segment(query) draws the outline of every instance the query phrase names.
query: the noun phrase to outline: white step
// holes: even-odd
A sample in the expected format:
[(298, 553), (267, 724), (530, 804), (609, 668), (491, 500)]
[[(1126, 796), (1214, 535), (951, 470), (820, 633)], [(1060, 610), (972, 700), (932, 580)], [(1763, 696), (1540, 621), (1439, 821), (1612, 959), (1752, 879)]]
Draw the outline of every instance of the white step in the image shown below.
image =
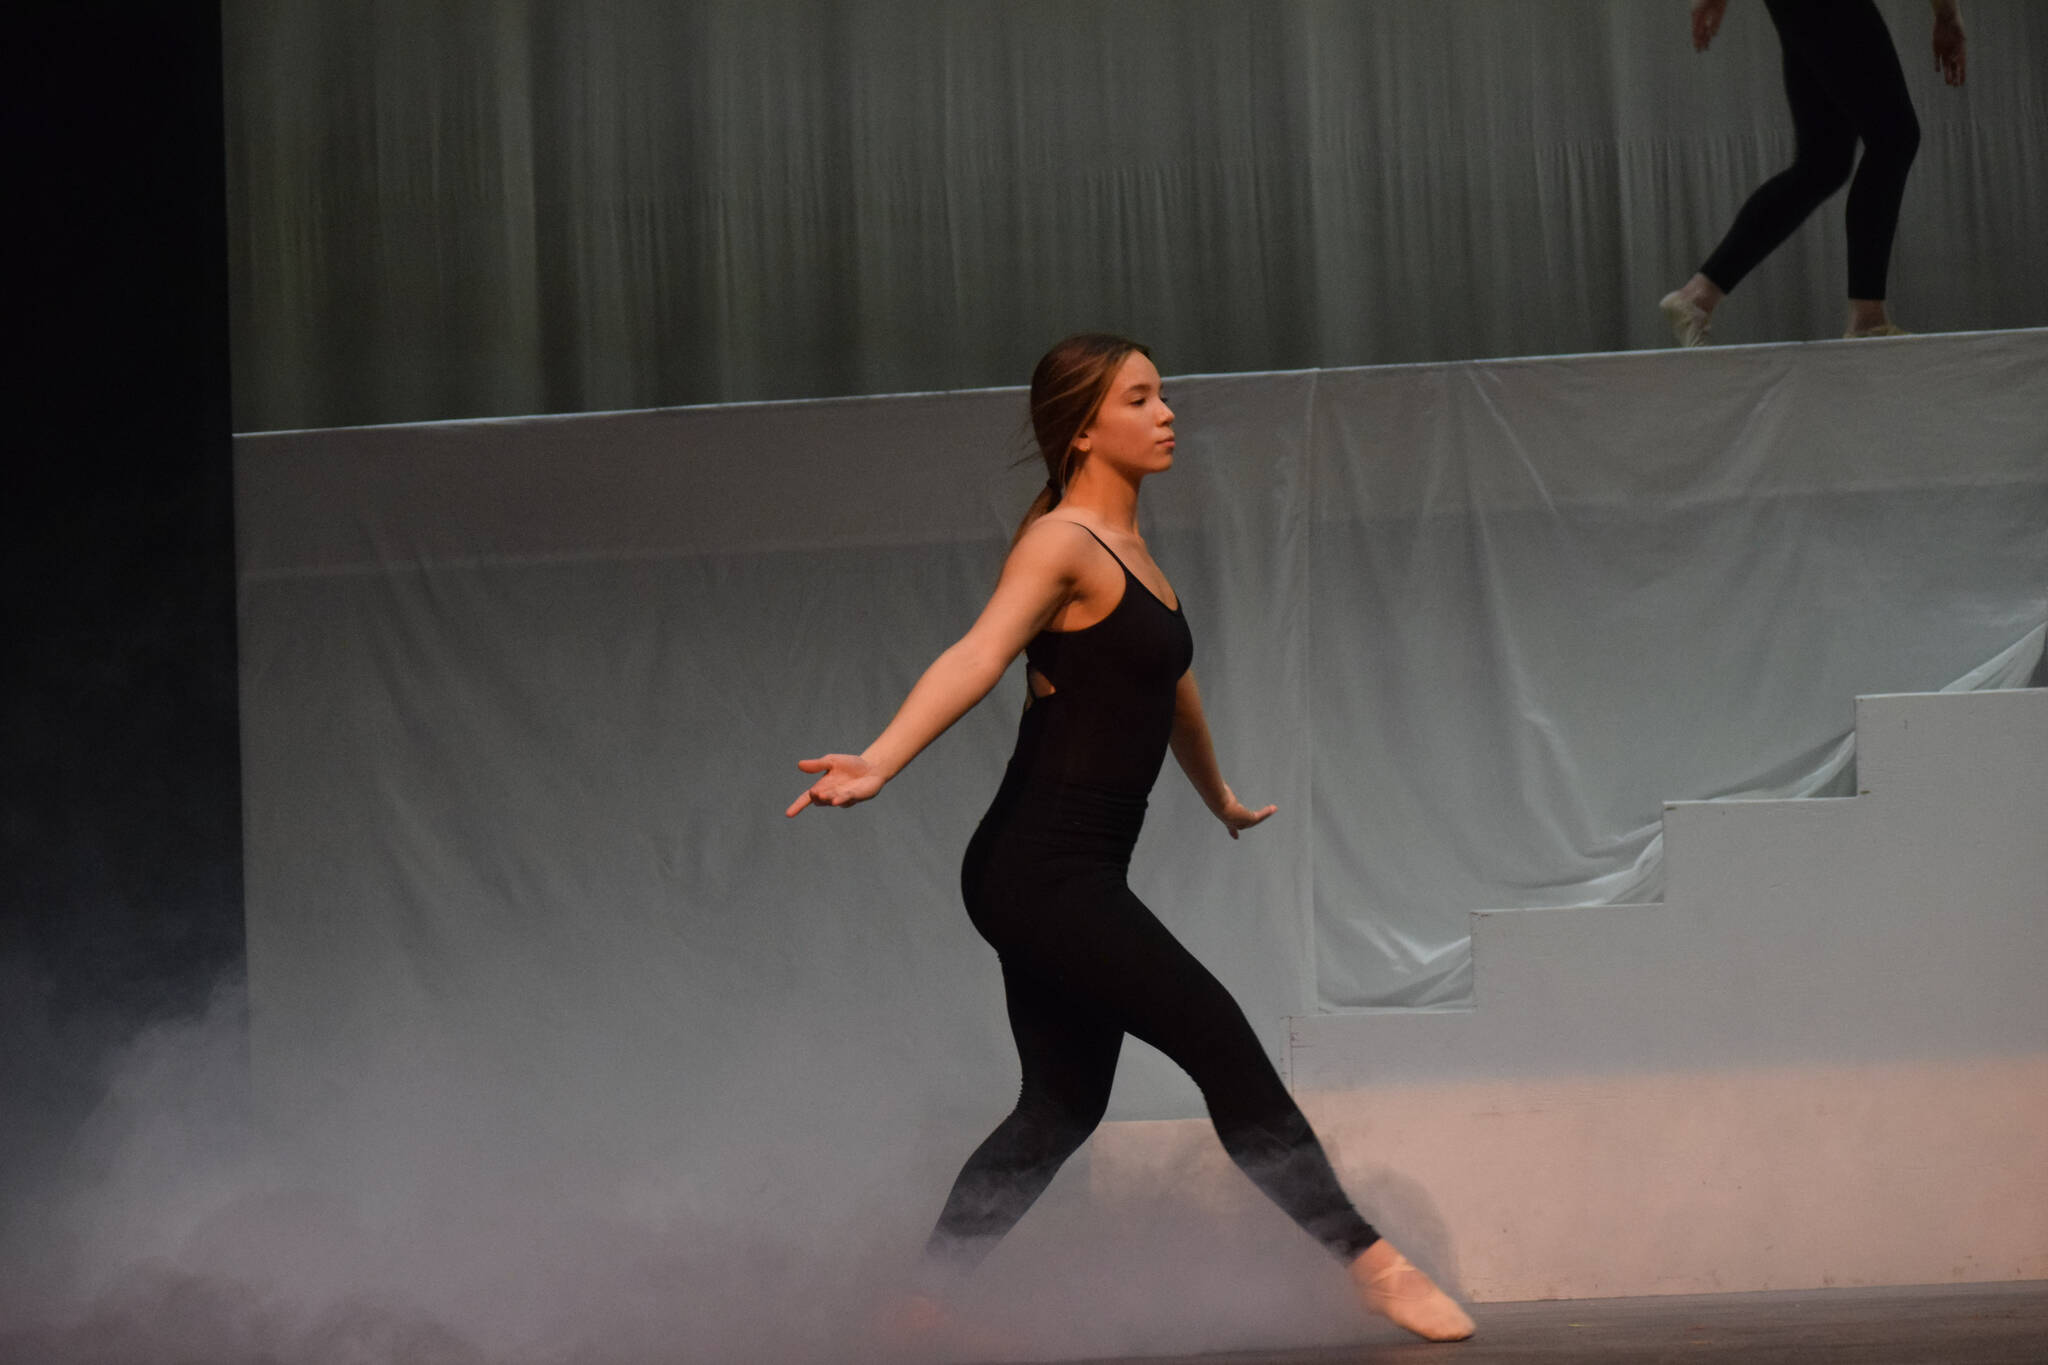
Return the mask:
[[(1867, 697), (1858, 701), (1859, 795), (1839, 800), (1685, 802), (1666, 807), (1667, 900), (1660, 905), (1484, 912), (1474, 916), (1476, 1008), (1462, 1013), (1315, 1015), (1291, 1021), (1290, 1079), (1371, 1215), (1377, 1190), (1401, 1192), (1388, 1210), (1427, 1232), (1387, 1229), (1481, 1300), (2048, 1277), (2048, 690)], [(1249, 1188), (1221, 1159), (1203, 1121), (1113, 1125), (1096, 1140), (1092, 1182), (1106, 1199), (1193, 1163), (1212, 1200), (1236, 1208)]]

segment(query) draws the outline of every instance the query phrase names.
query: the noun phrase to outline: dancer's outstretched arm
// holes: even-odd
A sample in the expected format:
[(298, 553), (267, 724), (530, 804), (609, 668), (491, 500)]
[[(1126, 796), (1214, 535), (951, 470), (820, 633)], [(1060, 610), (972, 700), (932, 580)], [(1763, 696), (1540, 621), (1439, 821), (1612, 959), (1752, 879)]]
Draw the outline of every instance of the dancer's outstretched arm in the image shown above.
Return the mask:
[(1243, 805), (1221, 775), (1192, 668), (1182, 675), (1177, 684), (1171, 746), (1177, 762), (1213, 814), (1223, 822), (1234, 840), (1240, 831), (1259, 824), (1276, 812), (1275, 804), (1254, 812)]
[(1084, 538), (1034, 523), (1011, 551), (993, 595), (972, 628), (928, 667), (881, 735), (860, 754), (829, 754), (797, 763), (801, 771), (822, 775), (785, 812), (792, 817), (809, 805), (848, 806), (871, 798), (913, 758), (985, 696), (1032, 637), (1047, 624), (1074, 589), (1086, 558)]

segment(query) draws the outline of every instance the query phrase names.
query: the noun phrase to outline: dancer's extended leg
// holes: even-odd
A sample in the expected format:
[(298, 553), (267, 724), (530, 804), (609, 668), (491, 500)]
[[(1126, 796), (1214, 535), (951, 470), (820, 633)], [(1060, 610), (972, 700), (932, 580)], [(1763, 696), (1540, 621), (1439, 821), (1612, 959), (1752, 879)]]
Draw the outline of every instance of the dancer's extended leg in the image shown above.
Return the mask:
[(1774, 5), (1771, 12), (1781, 31), (1783, 81), (1795, 128), (1795, 156), (1792, 164), (1757, 188), (1742, 207), (1726, 235), (1698, 272), (1724, 293), (1732, 292), (1755, 266), (1780, 245), (1824, 201), (1848, 182), (1854, 163), (1856, 130), (1854, 122), (1836, 102), (1800, 35), (1804, 31), (1787, 26)]
[(963, 859), (962, 889), (971, 920), (999, 954), (1024, 1079), (1018, 1104), (969, 1159), (955, 1183), (929, 1244), (925, 1276), (939, 1288), (981, 1258), (1019, 1219), (1102, 1118), (1124, 1032), (1148, 1042), (1182, 1067), (1200, 1088), (1225, 1152), (1268, 1197), (1331, 1253), (1378, 1286), (1361, 1290), (1368, 1306), (1425, 1335), (1439, 1335), (1456, 1308), (1412, 1266), (1391, 1280), (1376, 1273), (1398, 1257), (1352, 1206), (1320, 1145), (1234, 999), (1130, 891), (1124, 880), (1144, 809), (1144, 799), (1065, 784), (1032, 786), (1007, 780)]
[(1064, 1161), (1074, 1153), (1099, 1123), (1107, 1105), (1124, 1030), (1115, 1017), (1092, 1002), (1075, 996), (1054, 982), (1005, 959), (1004, 976), (1007, 1010), (1023, 1076), (1017, 1105), (967, 1160), (953, 1187), (927, 1247), (927, 1260), (945, 1275), (972, 1269), (1038, 1199)]

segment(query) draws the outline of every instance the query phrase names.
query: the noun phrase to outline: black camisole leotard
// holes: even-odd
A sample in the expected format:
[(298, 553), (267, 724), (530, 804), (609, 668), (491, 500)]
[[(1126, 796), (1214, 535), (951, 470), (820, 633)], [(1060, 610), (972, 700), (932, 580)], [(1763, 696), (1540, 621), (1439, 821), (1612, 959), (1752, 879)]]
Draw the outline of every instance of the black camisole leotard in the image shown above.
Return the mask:
[(1026, 663), (1054, 689), (1046, 695), (1030, 697), (1020, 725), (1009, 774), (1011, 780), (1075, 784), (1143, 801), (1155, 782), (1170, 742), (1178, 682), (1193, 661), (1192, 637), (1180, 607), (1169, 608), (1118, 560), (1125, 576), (1124, 591), (1110, 613), (1092, 625), (1071, 631), (1042, 630), (1026, 645)]
[(1053, 689), (1029, 700), (1003, 781), (964, 855), (961, 889), (971, 921), (998, 953), (1023, 1076), (1017, 1105), (968, 1160), (956, 1181), (927, 1250), (931, 1264), (969, 1267), (1014, 1225), (1103, 1117), (1124, 1034), (1136, 1036), (1166, 1053), (1197, 1082), (1226, 1151), (1276, 1203), (1335, 1255), (1349, 1261), (1378, 1237), (1345, 1196), (1319, 1144), (1233, 998), (1130, 891), (1125, 878), (1150, 791), (1171, 741), (1177, 688), (1193, 657), (1192, 638), (1180, 607), (1168, 607), (1119, 560), (1124, 591), (1108, 615), (1084, 629), (1040, 632), (1026, 647), (1027, 662)]

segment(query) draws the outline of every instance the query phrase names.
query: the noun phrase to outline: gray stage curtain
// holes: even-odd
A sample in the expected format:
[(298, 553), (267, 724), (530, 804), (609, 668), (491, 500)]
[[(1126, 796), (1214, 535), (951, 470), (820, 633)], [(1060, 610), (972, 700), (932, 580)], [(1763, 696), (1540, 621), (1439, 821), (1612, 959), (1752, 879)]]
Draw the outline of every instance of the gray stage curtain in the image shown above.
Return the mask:
[[(1013, 384), (1058, 334), (1100, 325), (1139, 334), (1179, 374), (1619, 349), (1669, 344), (1653, 302), (1703, 259), (1749, 189), (1792, 154), (1774, 41), (1760, 4), (1738, 0), (1711, 54), (1691, 52), (1682, 0), (1315, 2), (891, 0), (470, 0), (418, 6), (228, 1), (226, 14), (237, 430)], [(1885, 0), (1926, 136), (1905, 203), (1892, 277), (1895, 312), (1917, 331), (2047, 323), (2048, 8), (2030, 0), (1969, 0), (1970, 84), (1946, 90), (1930, 67), (1925, 4)], [(1726, 341), (1823, 337), (1839, 332), (1844, 264), (1839, 197), (1747, 282), (1716, 324)]]

